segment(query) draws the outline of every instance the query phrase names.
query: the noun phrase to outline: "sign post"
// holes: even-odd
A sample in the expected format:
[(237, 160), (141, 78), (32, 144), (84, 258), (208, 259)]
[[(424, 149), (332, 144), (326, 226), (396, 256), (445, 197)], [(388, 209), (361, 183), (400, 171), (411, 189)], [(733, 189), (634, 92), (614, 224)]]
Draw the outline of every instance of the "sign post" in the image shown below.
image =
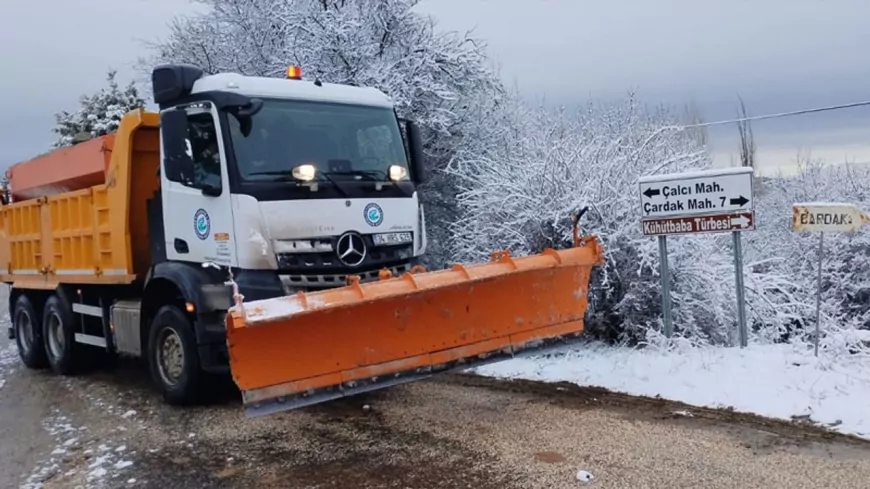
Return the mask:
[(749, 342), (746, 324), (742, 255), (741, 232), (754, 230), (756, 224), (753, 195), (753, 179), (754, 169), (750, 167), (736, 167), (684, 173), (642, 176), (639, 181), (642, 233), (646, 236), (658, 236), (660, 255), (664, 329), (665, 335), (670, 338), (673, 331), (671, 314), (670, 279), (667, 256), (667, 235), (689, 235), (731, 232), (734, 256), (740, 345), (745, 348)]
[(815, 323), (814, 348), (814, 356), (818, 357), (818, 351), (820, 335), (820, 300), (822, 292), (822, 270), (824, 247), (824, 232), (820, 232), (819, 235), (818, 261), (817, 280), (817, 289)]
[(739, 231), (732, 231), (732, 240), (735, 274), (735, 281), (738, 311), (738, 335), (741, 348), (748, 347), (748, 333), (746, 324), (745, 303), (745, 296), (742, 254), (742, 243), (741, 236)]
[(673, 331), (671, 308), (670, 289), (670, 281), (667, 248), (667, 239), (666, 235), (659, 235), (658, 240), (660, 259), (660, 270), (663, 314), (664, 332), (667, 338), (671, 338)]
[(817, 277), (816, 318), (814, 344), (814, 355), (818, 356), (820, 333), (820, 306), (822, 291), (822, 267), (824, 254), (824, 236), (826, 232), (854, 232), (870, 222), (870, 216), (859, 209), (856, 205), (847, 203), (828, 203), (818, 202), (814, 203), (793, 203), (793, 232), (819, 232), (818, 263)]

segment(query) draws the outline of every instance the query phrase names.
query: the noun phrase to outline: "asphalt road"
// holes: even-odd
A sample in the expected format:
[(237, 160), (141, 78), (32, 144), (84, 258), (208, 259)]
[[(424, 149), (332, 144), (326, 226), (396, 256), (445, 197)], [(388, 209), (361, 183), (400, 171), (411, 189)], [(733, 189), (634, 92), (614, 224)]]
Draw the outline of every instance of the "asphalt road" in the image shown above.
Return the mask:
[(0, 487), (51, 488), (347, 488), (571, 488), (584, 486), (574, 478), (578, 470), (586, 470), (595, 477), (587, 486), (609, 488), (866, 488), (870, 479), (870, 443), (808, 427), (725, 411), (699, 409), (660, 400), (630, 397), (593, 389), (452, 375), (293, 412), (252, 419), (244, 419), (237, 392), (230, 388), (215, 393), (211, 406), (181, 409), (164, 406), (150, 388), (143, 368), (126, 362), (113, 371), (95, 371), (76, 378), (59, 378), (45, 371), (26, 371), (4, 337), (0, 342), (0, 474)]

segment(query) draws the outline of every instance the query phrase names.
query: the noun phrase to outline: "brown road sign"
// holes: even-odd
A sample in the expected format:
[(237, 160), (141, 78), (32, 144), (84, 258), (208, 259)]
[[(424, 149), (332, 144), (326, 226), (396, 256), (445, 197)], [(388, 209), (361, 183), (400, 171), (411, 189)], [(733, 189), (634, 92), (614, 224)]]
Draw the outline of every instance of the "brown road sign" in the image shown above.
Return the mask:
[(645, 219), (641, 221), (643, 235), (649, 236), (687, 234), (696, 234), (755, 230), (755, 214), (753, 210), (748, 212), (724, 213), (699, 216)]

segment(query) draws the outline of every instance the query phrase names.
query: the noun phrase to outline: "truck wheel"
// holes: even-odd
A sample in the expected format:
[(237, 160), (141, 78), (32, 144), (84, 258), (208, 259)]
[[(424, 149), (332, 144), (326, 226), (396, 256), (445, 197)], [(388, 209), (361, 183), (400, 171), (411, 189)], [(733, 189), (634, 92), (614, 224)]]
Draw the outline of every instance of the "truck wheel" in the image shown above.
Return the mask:
[(42, 337), (41, 324), (32, 304), (26, 295), (21, 294), (16, 301), (13, 312), (13, 325), (18, 352), (21, 359), (25, 366), (32, 369), (41, 369), (47, 367), (48, 363)]
[(75, 374), (81, 359), (80, 350), (75, 342), (75, 334), (71, 309), (62, 298), (54, 293), (46, 302), (43, 314), (43, 338), (48, 361), (53, 371), (61, 375), (70, 375)]
[(183, 312), (177, 306), (167, 305), (159, 309), (152, 322), (149, 333), (148, 353), (150, 370), (154, 382), (160, 390), (165, 401), (171, 405), (190, 405), (198, 400), (201, 372), (193, 327)]

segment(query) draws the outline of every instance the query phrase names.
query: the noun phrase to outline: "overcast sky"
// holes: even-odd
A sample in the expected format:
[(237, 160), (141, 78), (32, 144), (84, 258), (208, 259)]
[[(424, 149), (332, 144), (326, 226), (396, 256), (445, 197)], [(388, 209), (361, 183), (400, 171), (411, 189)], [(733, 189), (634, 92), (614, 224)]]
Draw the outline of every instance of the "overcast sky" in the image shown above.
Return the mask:
[[(442, 29), (474, 29), (476, 35), (485, 39), (506, 83), (517, 85), (529, 98), (544, 97), (551, 103), (583, 103), (590, 97), (613, 100), (632, 88), (651, 103), (683, 104), (693, 98), (709, 121), (734, 117), (738, 92), (754, 115), (870, 99), (870, 30), (870, 0), (425, 0), (419, 10), (435, 15)], [(117, 67), (122, 82), (129, 80), (136, 57), (144, 53), (139, 40), (163, 36), (168, 19), (193, 10), (184, 0), (1, 0), (0, 5), (0, 57), (4, 64), (0, 85), (0, 168), (43, 152), (52, 141), (53, 112), (76, 109), (78, 95), (101, 88), (107, 67)], [(870, 107), (754, 123), (761, 168), (787, 167), (801, 148), (836, 163), (845, 159), (870, 162)], [(736, 151), (736, 129), (730, 124), (714, 131), (712, 145), (719, 163), (727, 164), (730, 152)]]

